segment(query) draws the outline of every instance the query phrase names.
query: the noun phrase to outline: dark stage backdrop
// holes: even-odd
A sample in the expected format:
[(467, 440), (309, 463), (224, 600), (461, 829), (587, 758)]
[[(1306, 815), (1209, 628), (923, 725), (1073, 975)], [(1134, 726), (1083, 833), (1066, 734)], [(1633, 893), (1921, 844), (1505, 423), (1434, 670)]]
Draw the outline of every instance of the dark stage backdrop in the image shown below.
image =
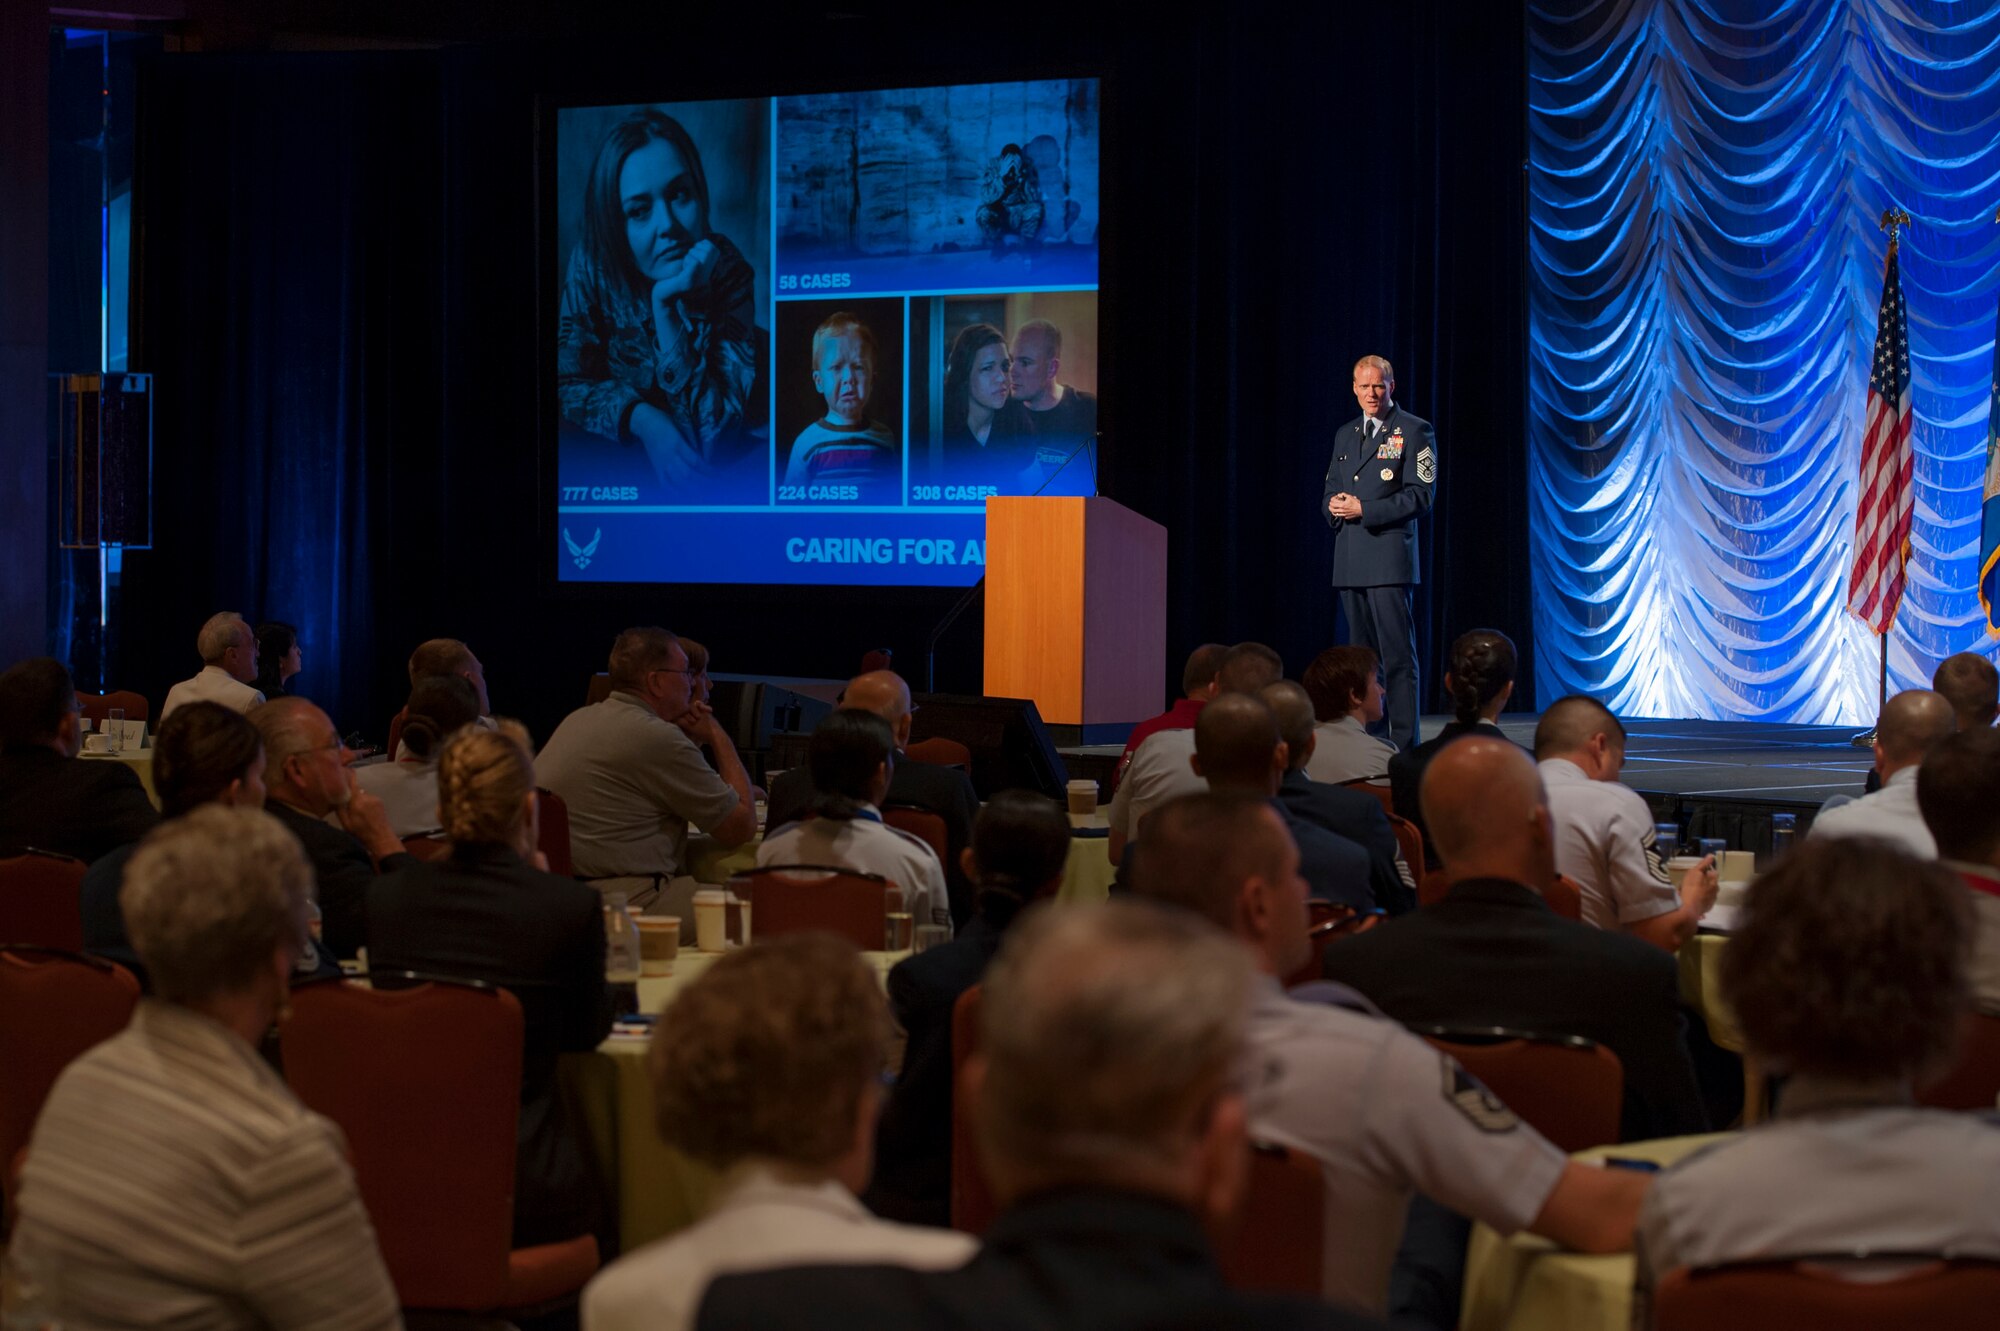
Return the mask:
[[(710, 643), (718, 670), (843, 676), (880, 645), (920, 684), (924, 638), (953, 593), (722, 588), (557, 590), (549, 556), (538, 384), (548, 365), (533, 134), (537, 99), (615, 101), (645, 95), (671, 73), (674, 98), (1088, 73), (1105, 75), (1104, 491), (1170, 529), (1172, 672), (1195, 641), (1269, 640), (1295, 673), (1336, 634), (1320, 488), (1334, 426), (1356, 414), (1348, 373), (1358, 355), (1379, 351), (1397, 364), (1399, 403), (1438, 424), (1442, 473), (1419, 606), (1428, 701), (1452, 633), (1494, 624), (1530, 648), (1523, 431), (1523, 31), (1517, 8), (1426, 0), (1393, 11), (1337, 6), (1322, 14), (1212, 13), (1172, 35), (1072, 34), (1058, 62), (989, 42), (836, 23), (746, 62), (672, 61), (686, 37), (567, 50), (491, 48), (396, 54), (158, 58), (142, 77), (136, 368), (159, 375), (157, 549), (127, 558), (117, 683), (154, 695), (194, 670), (194, 629), (217, 607), (301, 624), (307, 657), (298, 689), (326, 703), (340, 725), (379, 736), (406, 690), (403, 658), (426, 635), (464, 636), (486, 662), (494, 706), (547, 735), (625, 623), (660, 622)], [(938, 686), (977, 690), (978, 610), (945, 639)]]

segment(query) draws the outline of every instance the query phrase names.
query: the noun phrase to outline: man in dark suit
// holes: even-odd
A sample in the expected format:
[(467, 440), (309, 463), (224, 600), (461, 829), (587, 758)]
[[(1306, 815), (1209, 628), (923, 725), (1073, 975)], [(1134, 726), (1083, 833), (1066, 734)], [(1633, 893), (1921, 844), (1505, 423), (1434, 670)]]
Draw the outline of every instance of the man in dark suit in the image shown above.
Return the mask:
[(1427, 772), (1421, 797), (1445, 867), (1455, 883), (1444, 900), (1365, 934), (1337, 942), (1325, 951), (1325, 975), (1358, 990), (1399, 1022), (1491, 1026), (1588, 1037), (1617, 1053), (1625, 1073), (1621, 1137), (1636, 1140), (1704, 1131), (1707, 1120), (1681, 1030), (1677, 968), (1671, 957), (1639, 939), (1562, 919), (1547, 906), (1536, 887), (1555, 880), (1553, 828), (1541, 782), (1529, 757), (1505, 740), (1472, 735), (1440, 751)]
[(950, 1161), (954, 1114), (952, 1023), (956, 1000), (979, 982), (999, 949), (1003, 935), (1027, 903), (1058, 889), (1071, 843), (1071, 829), (1062, 808), (1035, 791), (999, 791), (979, 813), (964, 868), (977, 887), (977, 912), (952, 940), (900, 961), (888, 974), (887, 989), (892, 1009), (907, 1038), (899, 1074), (877, 1125), (874, 1178), (864, 1200), (877, 1215), (904, 1222), (944, 1226), (950, 1223)]
[(120, 762), (79, 759), (81, 729), (73, 680), (65, 666), (48, 657), (19, 662), (0, 675), (0, 858), (16, 856), (30, 848), (90, 861), (142, 837), (159, 818), (134, 771)]
[(1032, 913), (1017, 925), (984, 980), (980, 1046), (967, 1067), (966, 1087), (985, 1172), (1002, 1210), (973, 1261), (957, 1271), (923, 1272), (878, 1266), (818, 1267), (723, 1277), (711, 1285), (696, 1322), (703, 1331), (872, 1326), (936, 1329), (1242, 1327), (1359, 1328), (1377, 1323), (1314, 1301), (1240, 1293), (1226, 1286), (1204, 1227), (1218, 1228), (1239, 1203), (1247, 1170), (1245, 1091), (1239, 1079), (1254, 980), (1246, 950), (1194, 914), (1130, 900)]
[(1317, 743), (1313, 700), (1301, 684), (1283, 679), (1265, 688), (1260, 695), (1275, 715), (1287, 749), (1289, 766), (1283, 775), (1277, 795), (1278, 802), (1294, 816), (1362, 846), (1369, 856), (1370, 887), (1377, 904), (1393, 915), (1416, 907), (1412, 875), (1403, 862), (1394, 831), (1378, 799), (1361, 791), (1310, 780), (1305, 769)]
[(1362, 845), (1295, 814), (1278, 797), (1287, 762), (1287, 751), (1271, 708), (1255, 693), (1224, 693), (1204, 708), (1195, 727), (1194, 768), (1213, 792), (1242, 791), (1269, 801), (1289, 829), (1300, 853), (1300, 868), (1311, 897), (1368, 911), (1392, 904), (1378, 901), (1371, 887), (1370, 853)]
[[(359, 786), (349, 765), (356, 755), (344, 745), (328, 715), (306, 699), (290, 696), (257, 705), (247, 715), (264, 741), (266, 809), (297, 837), (314, 867), (324, 946), (338, 959), (351, 959), (366, 942), (366, 897), (378, 874), (418, 863), (394, 834), (381, 800)], [(323, 821), (330, 812), (337, 816), (339, 827)]]
[[(948, 852), (942, 857), (954, 928), (963, 929), (974, 915), (974, 893), (961, 862), (980, 803), (968, 774), (956, 769), (906, 758), (913, 709), (908, 683), (893, 671), (881, 670), (861, 674), (850, 681), (842, 696), (842, 706), (873, 712), (890, 724), (896, 749), (885, 807), (904, 805), (937, 814), (945, 824)], [(775, 829), (803, 818), (814, 793), (810, 769), (803, 765), (782, 773), (769, 787), (766, 827)]]
[(1382, 356), (1366, 356), (1354, 367), (1353, 388), (1363, 416), (1338, 429), (1324, 485), (1322, 511), (1336, 534), (1331, 584), (1338, 590), (1351, 641), (1370, 646), (1382, 662), (1386, 680), (1388, 738), (1402, 748), (1418, 743), (1418, 675), (1411, 589), (1419, 581), (1418, 518), (1431, 509), (1438, 470), (1438, 452), (1432, 424), (1399, 409), (1393, 401), (1394, 370)]

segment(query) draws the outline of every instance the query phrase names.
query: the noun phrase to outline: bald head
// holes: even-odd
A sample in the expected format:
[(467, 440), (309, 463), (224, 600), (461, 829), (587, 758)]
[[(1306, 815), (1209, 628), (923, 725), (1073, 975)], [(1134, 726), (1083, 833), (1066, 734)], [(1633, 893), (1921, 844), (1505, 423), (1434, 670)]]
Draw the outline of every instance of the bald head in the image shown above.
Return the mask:
[(1885, 780), (1895, 772), (1920, 763), (1932, 748), (1956, 730), (1956, 719), (1951, 703), (1941, 694), (1931, 690), (1906, 690), (1890, 698), (1882, 708), (1876, 730), (1877, 769)]
[(876, 670), (859, 675), (850, 680), (842, 696), (842, 707), (872, 712), (890, 725), (898, 752), (906, 747), (909, 736), (912, 708), (911, 692), (907, 683), (899, 674), (888, 670)]
[(1581, 695), (1570, 695), (1555, 702), (1545, 711), (1537, 726), (1534, 739), (1534, 755), (1537, 761), (1569, 757), (1587, 746), (1599, 734), (1623, 744), (1625, 729), (1612, 712), (1596, 699)]
[(1284, 768), (1280, 755), (1281, 742), (1277, 720), (1261, 698), (1248, 693), (1224, 693), (1203, 707), (1195, 728), (1195, 766), (1215, 790), (1243, 790), (1268, 796), (1275, 793)]
[(1554, 879), (1553, 844), (1545, 791), (1533, 761), (1514, 744), (1495, 737), (1472, 735), (1453, 741), (1440, 750), (1425, 770), (1420, 791), (1421, 808), (1442, 863), (1455, 881), (1484, 876), (1504, 878), (1539, 889)]

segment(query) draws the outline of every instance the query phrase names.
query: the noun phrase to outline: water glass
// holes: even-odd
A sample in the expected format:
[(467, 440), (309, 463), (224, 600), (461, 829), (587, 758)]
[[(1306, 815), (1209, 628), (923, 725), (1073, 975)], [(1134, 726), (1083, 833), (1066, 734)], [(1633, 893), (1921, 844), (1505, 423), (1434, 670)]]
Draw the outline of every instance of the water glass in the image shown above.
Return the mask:
[(108, 733), (107, 750), (114, 753), (122, 751), (123, 729), (126, 714), (122, 708), (112, 708), (107, 711), (106, 729)]
[(884, 891), (885, 909), (885, 932), (884, 951), (899, 952), (910, 950), (912, 946), (913, 918), (904, 892), (899, 887), (891, 886)]
[(913, 953), (921, 953), (932, 947), (942, 945), (951, 939), (951, 931), (948, 926), (936, 924), (924, 924), (915, 926), (912, 936), (911, 949)]

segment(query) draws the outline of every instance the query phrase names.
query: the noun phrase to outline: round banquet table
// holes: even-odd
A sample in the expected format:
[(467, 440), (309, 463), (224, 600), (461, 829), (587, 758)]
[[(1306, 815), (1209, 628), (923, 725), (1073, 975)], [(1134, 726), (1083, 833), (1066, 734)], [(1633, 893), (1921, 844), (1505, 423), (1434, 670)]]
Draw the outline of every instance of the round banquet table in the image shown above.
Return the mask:
[[(1571, 1252), (1525, 1230), (1505, 1239), (1483, 1224), (1474, 1225), (1467, 1256), (1459, 1331), (1626, 1331), (1631, 1324), (1631, 1297), (1635, 1271), (1632, 1254), (1591, 1255)], [(1623, 1144), (1576, 1153), (1576, 1160), (1596, 1160), (1608, 1155), (1647, 1160), (1666, 1165), (1730, 1134), (1709, 1134)]]

